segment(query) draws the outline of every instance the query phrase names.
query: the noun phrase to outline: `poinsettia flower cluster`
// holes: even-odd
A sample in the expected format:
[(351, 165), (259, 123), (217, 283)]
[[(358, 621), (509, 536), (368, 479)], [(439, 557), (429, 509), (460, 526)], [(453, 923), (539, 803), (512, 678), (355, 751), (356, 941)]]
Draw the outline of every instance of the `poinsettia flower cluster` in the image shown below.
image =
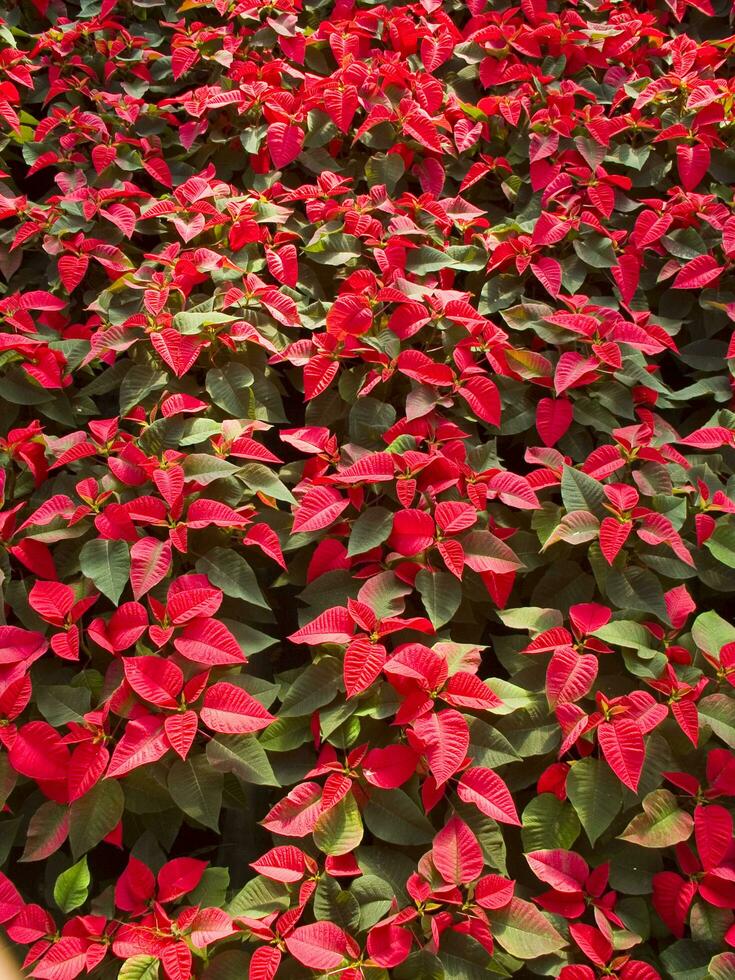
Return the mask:
[(33, 0), (3, 10), (0, 27), (0, 709), (0, 923), (38, 980), (212, 980), (336, 976), (354, 980), (547, 975), (569, 980), (728, 977), (735, 968), (735, 637), (730, 598), (735, 589), (735, 234), (731, 9), (721, 0), (524, 0), (516, 5), (477, 0), (192, 0), (131, 5), (112, 0)]

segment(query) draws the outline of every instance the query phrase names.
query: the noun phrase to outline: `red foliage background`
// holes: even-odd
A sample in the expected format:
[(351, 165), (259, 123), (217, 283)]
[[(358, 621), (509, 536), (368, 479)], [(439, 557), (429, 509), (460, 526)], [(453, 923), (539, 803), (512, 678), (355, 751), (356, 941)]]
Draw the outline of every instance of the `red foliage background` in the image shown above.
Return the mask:
[(735, 976), (735, 628), (728, 619), (735, 582), (735, 343), (735, 129), (731, 9), (725, 0), (435, 0), (377, 3), (372, 0), (20, 0), (3, 8), (0, 60), (0, 577), (5, 599), (0, 634), (0, 920), (34, 978), (190, 979), (471, 980), (491, 976), (699, 980)]

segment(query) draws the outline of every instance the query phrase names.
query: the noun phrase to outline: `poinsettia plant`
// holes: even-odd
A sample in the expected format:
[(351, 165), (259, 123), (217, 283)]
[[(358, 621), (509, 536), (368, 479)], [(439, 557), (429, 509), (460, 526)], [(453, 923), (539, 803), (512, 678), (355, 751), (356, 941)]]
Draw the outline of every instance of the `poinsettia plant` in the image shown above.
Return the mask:
[(735, 974), (735, 330), (735, 152), (733, 138), (734, 25), (728, 0), (145, 0), (21, 0), (0, 10), (0, 925), (28, 976), (44, 980), (310, 980), (470, 980), (551, 975), (566, 980), (726, 980)]

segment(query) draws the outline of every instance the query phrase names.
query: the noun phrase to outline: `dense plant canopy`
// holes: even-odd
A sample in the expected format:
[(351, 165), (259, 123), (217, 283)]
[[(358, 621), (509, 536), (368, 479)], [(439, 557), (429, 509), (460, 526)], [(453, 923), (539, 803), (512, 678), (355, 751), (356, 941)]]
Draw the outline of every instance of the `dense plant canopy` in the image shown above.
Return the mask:
[(490, 976), (699, 980), (735, 977), (735, 627), (727, 620), (735, 591), (735, 204), (735, 39), (727, 0), (423, 0), (417, 3), (341, 0), (21, 0), (4, 6), (0, 30), (0, 479), (0, 566), (5, 614), (0, 630), (0, 921), (36, 979), (286, 980), (470, 980)]

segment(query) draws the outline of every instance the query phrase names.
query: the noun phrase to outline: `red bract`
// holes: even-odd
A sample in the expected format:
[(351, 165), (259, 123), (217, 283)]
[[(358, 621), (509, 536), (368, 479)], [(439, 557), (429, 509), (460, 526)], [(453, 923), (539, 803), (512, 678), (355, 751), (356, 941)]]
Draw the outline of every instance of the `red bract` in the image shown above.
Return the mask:
[(35, 0), (6, 6), (0, 18), (0, 506), (0, 921), (30, 977), (192, 980), (272, 980), (316, 974), (351, 980), (549, 975), (574, 980), (728, 977), (735, 969), (735, 633), (731, 613), (735, 582), (735, 208), (732, 197), (733, 36), (729, 5), (708, 0), (525, 0), (515, 5), (476, 0), (251, 0), (132, 4), (106, 0)]

